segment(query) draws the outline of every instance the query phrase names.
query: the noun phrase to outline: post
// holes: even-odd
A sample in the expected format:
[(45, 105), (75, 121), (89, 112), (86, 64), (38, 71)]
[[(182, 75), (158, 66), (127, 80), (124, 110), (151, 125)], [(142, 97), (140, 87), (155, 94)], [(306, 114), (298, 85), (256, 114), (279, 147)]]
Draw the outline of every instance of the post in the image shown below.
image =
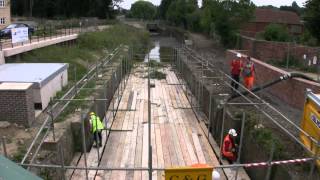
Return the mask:
[(151, 135), (151, 102), (150, 95), (151, 97), (150, 86), (150, 60), (148, 56), (148, 137), (149, 153), (149, 180), (152, 180), (152, 152)]
[(87, 161), (86, 150), (85, 130), (85, 123), (84, 125), (85, 119), (85, 115), (83, 114), (81, 114), (81, 126), (82, 138), (82, 142), (83, 150), (84, 160), (86, 175), (86, 180), (90, 179), (88, 177)]
[(65, 169), (64, 165), (65, 167), (64, 162), (64, 155), (61, 143), (59, 146), (59, 150), (61, 165), (61, 170), (62, 174), (61, 172), (62, 178), (64, 180), (65, 180)]
[(98, 104), (97, 106), (97, 101), (94, 101), (94, 102), (96, 117), (95, 126), (96, 124), (96, 130), (94, 135), (96, 139), (96, 142), (97, 156), (98, 163), (99, 165), (100, 155), (99, 153), (100, 143), (102, 144), (103, 143), (99, 141), (102, 141), (99, 139), (98, 132), (98, 125), (97, 123), (99, 115), (98, 114), (97, 108)]
[[(241, 133), (240, 138), (240, 143), (238, 153), (237, 160), (237, 164), (240, 164), (241, 154), (241, 152), (243, 144), (243, 139), (245, 127), (245, 121), (246, 115), (245, 117), (245, 112), (243, 112), (242, 117)], [(236, 175), (235, 180), (237, 180), (239, 168), (237, 168), (236, 173)]]
[(74, 69), (74, 80), (75, 82), (74, 87), (75, 91), (75, 95), (77, 95), (77, 68), (75, 64)]
[[(224, 131), (225, 117), (225, 112), (227, 107), (226, 103), (224, 106), (223, 104), (223, 114), (222, 125), (220, 139), (220, 148), (222, 148), (223, 144)], [(220, 151), (220, 158), (222, 158), (222, 155)]]
[(2, 138), (2, 142), (3, 150), (5, 157), (8, 157), (6, 146), (6, 136), (3, 136)]
[(50, 103), (50, 115), (49, 113), (51, 120), (52, 128), (53, 138), (54, 143), (56, 139), (55, 136), (54, 119), (53, 110), (52, 101), (53, 103), (52, 99), (51, 97), (50, 101), (49, 105)]
[[(112, 88), (112, 94), (114, 95), (115, 94), (114, 85), (114, 76), (113, 67), (112, 69), (112, 84), (111, 82)], [(115, 113), (114, 108), (115, 102), (115, 98), (112, 98), (112, 106), (113, 120), (115, 119)]]
[(211, 126), (211, 120), (212, 106), (212, 98), (211, 100), (212, 96), (212, 94), (210, 90), (209, 101), (209, 111), (208, 124), (209, 122), (208, 127), (208, 140), (209, 138)]
[(265, 180), (269, 180), (271, 176), (272, 167), (271, 163), (274, 155), (275, 148), (275, 144), (273, 142), (272, 146), (269, 159), (268, 164), (268, 168), (267, 173), (265, 179)]
[(289, 65), (290, 53), (290, 44), (288, 41), (288, 48), (287, 55), (286, 68), (289, 69)]
[[(314, 157), (314, 159), (311, 164), (310, 172), (309, 173), (309, 178), (307, 178), (311, 180), (314, 178), (312, 178), (314, 171), (314, 170), (316, 166), (318, 155), (319, 150), (320, 146), (320, 144), (319, 142), (316, 146), (316, 150), (313, 159)], [(312, 144), (314, 143), (312, 142), (311, 142)]]

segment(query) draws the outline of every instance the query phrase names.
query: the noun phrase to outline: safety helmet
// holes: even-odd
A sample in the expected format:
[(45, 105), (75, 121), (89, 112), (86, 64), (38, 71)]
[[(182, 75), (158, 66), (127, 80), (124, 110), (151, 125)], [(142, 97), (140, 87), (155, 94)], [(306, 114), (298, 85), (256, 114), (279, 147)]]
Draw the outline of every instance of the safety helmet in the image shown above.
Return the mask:
[(230, 129), (228, 133), (229, 134), (233, 136), (234, 137), (238, 136), (237, 135), (237, 133), (235, 129)]
[(219, 172), (215, 170), (212, 172), (212, 180), (220, 180), (221, 177)]
[(94, 112), (90, 112), (90, 115), (95, 115), (95, 113)]
[(237, 53), (237, 57), (240, 58), (243, 56), (239, 53)]

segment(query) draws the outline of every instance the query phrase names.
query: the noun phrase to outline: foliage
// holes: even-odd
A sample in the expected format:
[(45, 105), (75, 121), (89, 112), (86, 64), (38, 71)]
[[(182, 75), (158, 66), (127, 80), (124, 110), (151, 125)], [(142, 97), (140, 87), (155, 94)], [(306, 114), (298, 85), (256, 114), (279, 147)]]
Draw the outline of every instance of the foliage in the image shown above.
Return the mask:
[(169, 8), (169, 7), (173, 1), (174, 0), (162, 0), (160, 5), (159, 8), (159, 15), (161, 19), (166, 19), (166, 15)]
[(304, 30), (303, 34), (299, 37), (300, 39), (299, 38), (299, 43), (304, 45), (311, 46), (317, 46), (319, 44), (317, 40), (317, 39), (314, 38), (310, 32), (306, 29), (307, 30)]
[(171, 23), (174, 25), (179, 26), (181, 26), (186, 29), (188, 28), (188, 19), (192, 19), (190, 17), (190, 15), (198, 9), (198, 5), (196, 0), (173, 0), (170, 5), (166, 13), (166, 19)]
[(299, 7), (299, 5), (295, 2), (297, 1), (293, 1), (292, 5), (290, 6), (280, 6), (280, 10), (290, 11), (296, 13), (296, 14), (301, 15), (303, 11), (303, 8)]
[[(79, 37), (77, 45), (69, 47), (63, 46), (53, 46), (42, 48), (37, 50), (31, 51), (22, 55), (20, 62), (29, 63), (29, 62), (42, 63), (69, 63), (69, 80), (73, 80), (75, 67), (76, 67), (78, 79), (83, 76), (86, 72), (89, 65), (93, 64), (97, 61), (104, 55), (121, 44), (133, 46), (145, 45), (149, 43), (149, 37), (147, 33), (131, 27), (124, 25), (117, 25), (100, 32), (95, 32), (83, 34)], [(9, 62), (17, 62), (17, 60), (13, 59)], [(143, 49), (143, 46), (140, 46), (140, 49)]]
[(228, 47), (234, 46), (236, 38), (235, 35), (242, 24), (248, 21), (252, 18), (255, 6), (250, 0), (238, 0), (240, 1), (230, 0), (223, 1), (217, 0), (207, 0), (203, 2), (201, 22), (200, 23), (205, 32), (210, 33), (211, 37), (216, 34), (219, 35), (222, 44)]
[(262, 34), (263, 38), (268, 41), (276, 41), (285, 42), (290, 41), (290, 36), (288, 31), (286, 27), (278, 24), (271, 24), (267, 26)]
[(306, 3), (306, 8), (304, 14), (305, 25), (313, 36), (319, 41), (320, 41), (320, 13), (319, 9), (320, 5), (320, 0), (308, 0)]
[(12, 14), (20, 16), (32, 15), (36, 17), (44, 17), (51, 18), (62, 17), (66, 18), (73, 17), (94, 17), (105, 18), (113, 16), (113, 4), (118, 2), (118, 0), (114, 2), (111, 0), (66, 0), (11, 0)]
[(129, 17), (133, 18), (137, 18), (147, 20), (151, 20), (155, 18), (156, 16), (157, 11), (156, 7), (150, 2), (146, 1), (139, 0), (141, 1), (138, 1), (133, 4), (132, 5), (130, 12)]

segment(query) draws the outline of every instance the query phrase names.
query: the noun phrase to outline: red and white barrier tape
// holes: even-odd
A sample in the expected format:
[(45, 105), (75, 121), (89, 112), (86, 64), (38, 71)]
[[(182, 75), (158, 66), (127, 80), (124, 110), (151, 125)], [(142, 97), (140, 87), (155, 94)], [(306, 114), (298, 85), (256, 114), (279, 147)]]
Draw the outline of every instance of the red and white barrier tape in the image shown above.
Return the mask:
[(279, 161), (275, 161), (268, 163), (269, 162), (254, 163), (246, 164), (243, 166), (247, 168), (254, 167), (258, 167), (272, 165), (288, 164), (300, 163), (307, 162), (313, 160), (313, 158), (305, 158), (301, 159), (287, 160)]

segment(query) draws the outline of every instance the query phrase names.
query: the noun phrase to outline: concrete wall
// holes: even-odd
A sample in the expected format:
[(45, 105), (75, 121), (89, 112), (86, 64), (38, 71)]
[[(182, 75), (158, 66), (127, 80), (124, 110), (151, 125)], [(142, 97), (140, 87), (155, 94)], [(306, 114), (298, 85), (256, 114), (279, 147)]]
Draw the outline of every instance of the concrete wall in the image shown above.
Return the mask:
[(11, 22), (11, 15), (10, 0), (5, 0), (5, 7), (0, 7), (0, 18), (5, 18), (5, 24), (0, 24), (0, 29), (4, 28), (10, 24)]
[[(299, 109), (303, 109), (304, 104), (305, 100), (305, 92), (307, 88), (312, 89), (314, 93), (320, 93), (320, 84), (310, 81), (299, 78), (294, 78), (280, 83), (270, 87), (265, 90), (291, 106)], [(277, 79), (281, 76), (287, 74), (287, 72), (282, 70), (278, 68), (265, 63), (257, 59), (252, 59), (255, 64), (256, 72), (256, 80), (255, 84), (263, 84)], [(230, 61), (231, 60), (236, 57), (236, 51), (232, 50), (228, 50), (226, 54), (226, 59)], [(230, 62), (225, 62), (228, 63)]]
[[(50, 98), (54, 97), (58, 91), (61, 91), (63, 87), (67, 85), (68, 81), (68, 75), (67, 68), (66, 70), (57, 75), (54, 79), (50, 80), (45, 86), (41, 87), (40, 92), (39, 89), (37, 89), (33, 90), (36, 91), (33, 93), (37, 94), (36, 97), (38, 97), (39, 95), (39, 94), (36, 93), (40, 93), (40, 103), (39, 101), (34, 101), (42, 104), (42, 109), (45, 109), (48, 105), (50, 101)], [(39, 100), (38, 98), (37, 100)]]
[(15, 123), (29, 127), (35, 119), (33, 96), (32, 86), (29, 86), (31, 87), (25, 90), (1, 90), (0, 88), (0, 121), (7, 121), (11, 123)]
[(249, 55), (262, 61), (267, 62), (271, 60), (274, 60), (281, 61), (286, 59), (288, 54), (296, 59), (301, 61), (301, 63), (307, 65), (308, 63), (309, 62), (303, 59), (303, 55), (306, 54), (308, 59), (313, 59), (314, 56), (318, 56), (320, 51), (320, 48), (316, 47), (311, 47), (299, 45), (291, 43), (290, 44), (282, 42), (275, 42), (262, 40), (258, 40), (253, 38), (242, 36), (241, 39), (241, 50), (247, 50)]

